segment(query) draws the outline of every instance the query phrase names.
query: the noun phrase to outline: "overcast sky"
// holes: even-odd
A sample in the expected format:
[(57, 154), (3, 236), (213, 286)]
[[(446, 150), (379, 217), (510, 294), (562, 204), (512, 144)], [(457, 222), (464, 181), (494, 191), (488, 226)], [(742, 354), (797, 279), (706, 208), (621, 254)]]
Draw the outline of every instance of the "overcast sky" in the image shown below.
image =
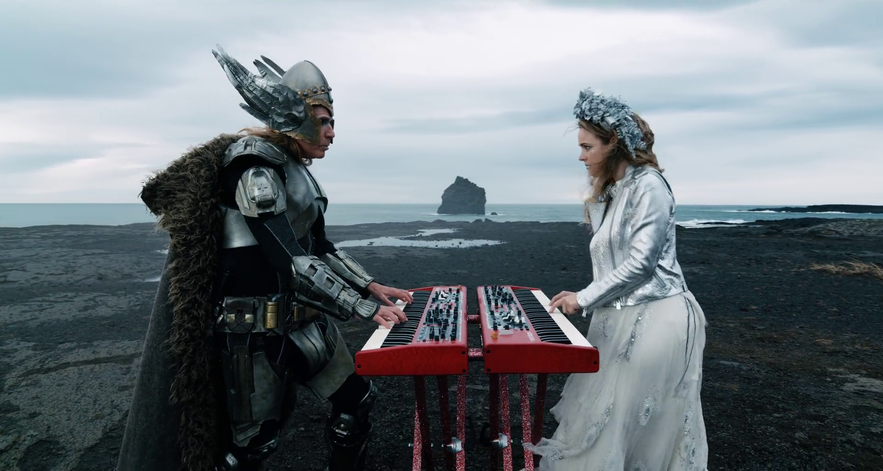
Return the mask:
[(210, 52), (217, 43), (246, 66), (263, 53), (285, 68), (305, 58), (321, 67), (334, 91), (337, 136), (325, 159), (311, 167), (334, 203), (439, 203), (442, 191), (460, 174), (486, 189), (488, 203), (579, 203), (586, 175), (578, 156), (572, 111), (579, 90), (588, 87), (621, 97), (647, 120), (657, 136), (655, 150), (680, 204), (793, 204), (848, 203), (883, 204), (883, 36), (880, 32), (883, 2), (851, 0), (626, 2), (530, 1), (466, 2), (112, 1), (0, 1), (0, 202), (135, 202), (143, 180), (194, 145), (259, 122), (238, 107), (241, 100)]

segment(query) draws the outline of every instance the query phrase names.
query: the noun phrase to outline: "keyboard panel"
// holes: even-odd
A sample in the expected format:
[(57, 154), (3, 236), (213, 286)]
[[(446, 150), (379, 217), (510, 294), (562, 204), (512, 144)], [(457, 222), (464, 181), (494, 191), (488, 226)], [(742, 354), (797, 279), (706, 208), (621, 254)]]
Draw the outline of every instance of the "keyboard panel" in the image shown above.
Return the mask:
[(356, 371), (361, 375), (385, 376), (390, 375), (423, 375), (462, 374), (467, 372), (466, 305), (466, 292), (464, 286), (441, 286), (410, 290), (415, 301), (411, 304), (396, 303), (406, 314), (407, 320), (390, 328), (379, 327), (356, 355)]
[(598, 370), (598, 352), (560, 311), (548, 312), (550, 300), (541, 290), (507, 285), (479, 286), (478, 293), (485, 372), (490, 373), (559, 373), (594, 372)]

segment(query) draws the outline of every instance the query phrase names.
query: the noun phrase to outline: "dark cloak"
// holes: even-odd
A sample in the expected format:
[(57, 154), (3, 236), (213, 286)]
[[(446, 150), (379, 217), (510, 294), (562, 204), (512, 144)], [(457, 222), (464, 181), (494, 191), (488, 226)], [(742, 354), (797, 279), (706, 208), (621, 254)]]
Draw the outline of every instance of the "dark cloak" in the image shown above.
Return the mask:
[(211, 340), (214, 319), (212, 299), (218, 269), (217, 254), (222, 228), (219, 192), (219, 171), (226, 148), (242, 136), (222, 134), (188, 152), (149, 179), (143, 187), (141, 198), (153, 214), (159, 217), (158, 227), (170, 234), (169, 252), (158, 289), (144, 345), (139, 373), (117, 464), (117, 471), (166, 471), (179, 469), (201, 471), (212, 469), (220, 455), (227, 433), (222, 382)]

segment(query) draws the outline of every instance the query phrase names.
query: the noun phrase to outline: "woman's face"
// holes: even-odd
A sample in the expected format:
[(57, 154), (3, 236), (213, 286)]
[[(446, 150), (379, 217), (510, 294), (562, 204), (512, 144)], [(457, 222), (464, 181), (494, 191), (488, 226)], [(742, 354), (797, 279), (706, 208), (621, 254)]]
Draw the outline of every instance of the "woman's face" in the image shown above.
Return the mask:
[(613, 143), (605, 145), (593, 132), (580, 128), (578, 134), (578, 141), (581, 151), (578, 159), (585, 165), (590, 175), (594, 178), (600, 176), (603, 162), (613, 146)]

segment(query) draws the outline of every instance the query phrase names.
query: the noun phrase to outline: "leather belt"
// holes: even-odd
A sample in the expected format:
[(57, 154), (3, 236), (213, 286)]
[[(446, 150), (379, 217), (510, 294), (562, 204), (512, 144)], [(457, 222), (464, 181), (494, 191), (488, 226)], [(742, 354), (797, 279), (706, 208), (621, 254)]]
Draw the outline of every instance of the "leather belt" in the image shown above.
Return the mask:
[(291, 295), (278, 295), (250, 297), (226, 297), (222, 299), (217, 308), (217, 314), (216, 331), (228, 333), (272, 333), (283, 335), (290, 331), (299, 329), (323, 313), (319, 310), (297, 303)]

